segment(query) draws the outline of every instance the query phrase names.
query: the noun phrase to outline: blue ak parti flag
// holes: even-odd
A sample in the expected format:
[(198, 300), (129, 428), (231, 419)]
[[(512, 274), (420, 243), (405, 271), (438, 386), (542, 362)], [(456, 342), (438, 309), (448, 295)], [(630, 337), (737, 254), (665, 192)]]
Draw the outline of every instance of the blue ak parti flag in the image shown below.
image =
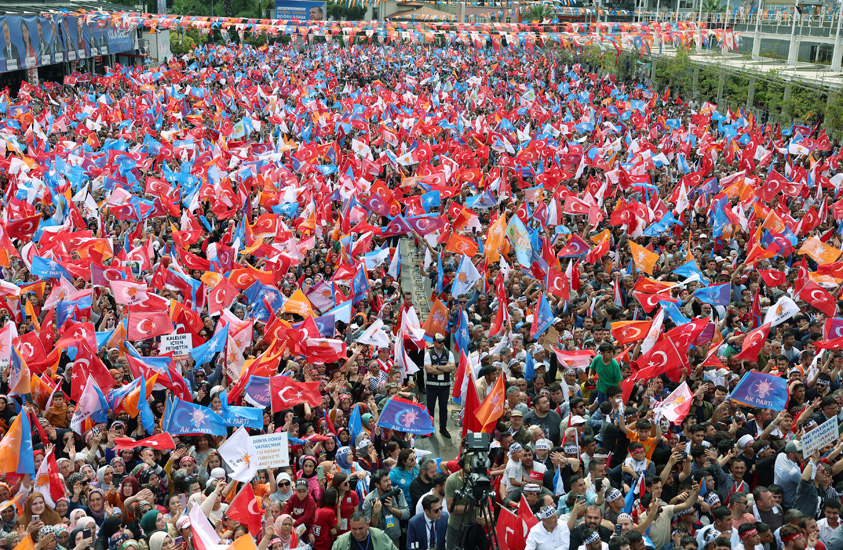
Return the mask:
[(270, 377), (265, 377), (252, 375), (244, 389), (244, 399), (249, 403), (257, 407), (265, 408), (271, 406), (271, 394)]
[(348, 429), (352, 437), (352, 441), (356, 441), (356, 436), (361, 433), (365, 433), (363, 429), (362, 423), (362, 419), (359, 408), (359, 404), (355, 404), (350, 415), (348, 423)]
[(534, 360), (531, 353), (528, 350), (526, 358), (524, 378), (529, 381), (535, 377), (535, 369)]
[(536, 338), (545, 331), (553, 324), (554, 318), (552, 311), (544, 294), (542, 294), (539, 302), (539, 306), (534, 313), (535, 316), (533, 324), (531, 328), (531, 337)]
[(673, 270), (673, 273), (686, 278), (696, 275), (700, 278), (700, 280), (706, 284), (710, 283), (709, 282), (699, 268), (696, 260), (692, 260)]
[(788, 401), (787, 380), (772, 375), (754, 371), (747, 372), (732, 392), (731, 399), (749, 407), (766, 408), (776, 411), (781, 411), (785, 409)]
[(70, 279), (73, 276), (57, 261), (45, 258), (36, 255), (32, 257), (31, 268), (31, 273), (36, 276), (43, 279), (51, 278), (56, 279), (63, 277)]
[(221, 352), (224, 350), (227, 340), (229, 325), (226, 326), (205, 343), (191, 350), (190, 353), (197, 365), (201, 365), (209, 361), (215, 353)]
[(731, 301), (731, 287), (730, 283), (723, 283), (697, 289), (694, 292), (694, 297), (698, 298), (701, 302), (714, 306), (718, 305), (725, 306), (729, 305)]
[(263, 410), (259, 408), (240, 406), (233, 406), (228, 404), (226, 392), (222, 392), (220, 395), (222, 406), (222, 414), (223, 422), (228, 426), (238, 427), (241, 426), (258, 430), (263, 429)]
[(183, 401), (175, 396), (172, 401), (168, 400), (164, 417), (162, 421), (162, 431), (175, 435), (198, 434), (217, 435), (227, 435), (227, 429), (221, 417), (209, 408)]
[(389, 399), (385, 405), (378, 419), (378, 426), (401, 432), (419, 435), (428, 435), (434, 433), (434, 425), (426, 407), (422, 405), (396, 396)]

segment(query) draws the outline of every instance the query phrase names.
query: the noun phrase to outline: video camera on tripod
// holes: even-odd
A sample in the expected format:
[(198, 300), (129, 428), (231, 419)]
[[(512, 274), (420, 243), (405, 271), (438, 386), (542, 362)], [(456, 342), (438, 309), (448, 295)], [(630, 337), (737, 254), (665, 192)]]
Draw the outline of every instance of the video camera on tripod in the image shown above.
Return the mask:
[(469, 433), (466, 437), (465, 446), (466, 450), (464, 456), (461, 460), (461, 466), (465, 468), (465, 460), (469, 460), (469, 471), (465, 476), (463, 487), (456, 491), (456, 496), (461, 499), (468, 499), (476, 505), (483, 502), (490, 496), (494, 496), (491, 479), (489, 475), (490, 460), (488, 454), (491, 438), (490, 434), (484, 433)]

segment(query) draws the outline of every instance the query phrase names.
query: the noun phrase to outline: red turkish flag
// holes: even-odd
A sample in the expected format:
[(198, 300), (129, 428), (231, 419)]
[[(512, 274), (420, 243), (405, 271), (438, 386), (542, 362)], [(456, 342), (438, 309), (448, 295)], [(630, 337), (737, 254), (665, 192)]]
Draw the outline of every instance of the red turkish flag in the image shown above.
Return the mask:
[(652, 325), (652, 321), (629, 321), (621, 323), (617, 323), (617, 327), (613, 325), (611, 331), (612, 337), (621, 345), (625, 345), (642, 340), (646, 337)]
[(752, 361), (757, 361), (758, 356), (762, 349), (771, 328), (771, 323), (767, 323), (756, 329), (750, 332), (745, 336), (742, 347), (741, 352), (734, 357), (737, 359)]
[[(77, 347), (78, 341), (83, 340), (93, 349), (97, 347), (96, 340), (96, 332), (93, 323), (88, 322), (71, 324), (65, 323), (62, 330), (60, 339), (55, 343), (55, 347)], [(45, 329), (42, 323), (42, 331)]]
[(142, 313), (136, 313), (130, 312), (127, 323), (128, 327), (128, 334), (127, 339), (131, 341), (138, 341), (152, 338), (173, 332), (174, 326), (169, 316), (166, 312), (154, 311), (147, 311)]
[(648, 294), (636, 291), (634, 293), (635, 298), (641, 303), (643, 309), (648, 313), (652, 312), (659, 302), (663, 301), (675, 303), (679, 302), (667, 294)]
[(250, 534), (255, 536), (260, 532), (262, 515), (254, 492), (251, 484), (245, 483), (243, 488), (229, 505), (226, 511), (226, 516), (247, 526)]
[(294, 381), (291, 377), (282, 375), (277, 375), (270, 378), (271, 389), (272, 407), (273, 412), (278, 412), (306, 402), (315, 407), (322, 403), (322, 398), (319, 389), (319, 382), (313, 382), (299, 383)]
[(169, 433), (161, 433), (144, 439), (138, 440), (126, 437), (116, 437), (114, 449), (116, 451), (127, 449), (132, 449), (146, 447), (162, 450), (170, 450), (175, 449), (175, 443), (172, 437)]
[(209, 292), (208, 301), (208, 310), (210, 315), (214, 315), (227, 308), (233, 303), (240, 291), (227, 279), (223, 278), (220, 283)]
[(41, 214), (32, 216), (21, 219), (11, 219), (6, 222), (6, 231), (9, 237), (15, 239), (22, 241), (28, 241), (37, 230), (41, 220)]
[(756, 195), (764, 201), (769, 203), (780, 192), (784, 189), (788, 182), (786, 178), (774, 170), (769, 173), (767, 178), (760, 188), (756, 191)]
[(530, 529), (538, 523), (538, 519), (533, 515), (528, 504), (523, 496), (522, 496), (517, 515), (504, 508), (501, 509), (501, 513), (498, 519), (496, 529), (497, 538), (500, 542), (501, 548), (506, 548), (509, 550), (523, 550), (526, 546), (526, 540)]
[(565, 273), (549, 267), (547, 275), (546, 286), (549, 293), (565, 300), (568, 300), (570, 293), (568, 277)]
[(31, 368), (34, 364), (43, 364), (48, 359), (42, 343), (35, 332), (29, 332), (22, 335), (15, 340), (14, 344), (18, 349), (22, 356)]
[(658, 341), (647, 353), (642, 355), (633, 364), (640, 370), (635, 374), (638, 379), (649, 380), (667, 372), (679, 365), (680, 369), (684, 362), (674, 344), (669, 338), (665, 337)]
[(98, 356), (91, 349), (86, 340), (80, 340), (77, 347), (77, 354), (74, 362), (76, 365), (83, 364), (90, 377), (93, 377), (99, 387), (103, 392), (107, 392), (116, 385), (114, 379)]
[[(759, 274), (767, 285), (772, 287), (776, 287), (786, 282), (786, 276), (783, 272), (776, 270), (769, 269), (771, 270), (759, 270), (758, 272)], [(822, 273), (822, 267), (818, 268), (818, 272)]]
[(802, 288), (800, 292), (799, 297), (816, 309), (831, 317), (835, 315), (837, 307), (835, 298), (814, 281), (808, 281)]

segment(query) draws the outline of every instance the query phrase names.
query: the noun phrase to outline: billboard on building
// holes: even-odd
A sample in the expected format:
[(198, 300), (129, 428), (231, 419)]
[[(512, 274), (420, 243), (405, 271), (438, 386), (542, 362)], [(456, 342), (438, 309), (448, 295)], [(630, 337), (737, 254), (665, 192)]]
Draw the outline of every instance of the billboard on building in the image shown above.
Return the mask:
[(134, 45), (130, 32), (116, 28), (110, 25), (101, 26), (95, 22), (86, 22), (84, 17), (55, 15), (50, 17), (34, 16), (0, 16), (0, 72), (6, 72), (89, 58), (132, 50)]
[(276, 0), (276, 18), (281, 20), (318, 21), (322, 21), (327, 20), (327, 2), (296, 0)]

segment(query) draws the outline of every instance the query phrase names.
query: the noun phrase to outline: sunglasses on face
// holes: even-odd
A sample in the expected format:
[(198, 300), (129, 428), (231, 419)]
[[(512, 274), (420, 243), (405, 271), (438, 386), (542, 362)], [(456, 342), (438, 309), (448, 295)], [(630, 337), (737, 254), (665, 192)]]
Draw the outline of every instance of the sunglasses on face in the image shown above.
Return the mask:
[(281, 482), (279, 485), (283, 487), (288, 486), (292, 485), (291, 484), (290, 482)]

